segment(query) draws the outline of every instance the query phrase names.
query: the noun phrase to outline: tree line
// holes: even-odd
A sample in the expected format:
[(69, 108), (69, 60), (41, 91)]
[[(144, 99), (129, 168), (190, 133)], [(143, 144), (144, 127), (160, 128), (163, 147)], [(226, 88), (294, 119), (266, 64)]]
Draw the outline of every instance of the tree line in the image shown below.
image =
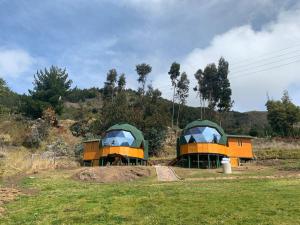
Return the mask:
[[(64, 101), (77, 102), (92, 99), (100, 94), (102, 107), (94, 112), (96, 118), (91, 127), (92, 132), (96, 135), (101, 135), (107, 128), (116, 123), (129, 123), (135, 125), (144, 132), (145, 136), (150, 142), (150, 147), (155, 154), (160, 149), (166, 134), (167, 127), (175, 128), (182, 127), (192, 119), (209, 119), (220, 123), (233, 106), (232, 93), (228, 77), (229, 71), (229, 64), (222, 56), (217, 64), (213, 63), (197, 70), (193, 76), (196, 81), (196, 87), (190, 87), (190, 79), (187, 73), (181, 70), (181, 65), (177, 62), (172, 63), (166, 76), (170, 77), (170, 83), (173, 93), (171, 103), (162, 97), (162, 92), (156, 88), (148, 81), (152, 71), (152, 67), (144, 62), (135, 66), (138, 85), (137, 91), (126, 88), (126, 73), (120, 73), (114, 68), (108, 71), (102, 88), (81, 89), (76, 86), (71, 88), (72, 83), (66, 70), (55, 66), (37, 71), (34, 76), (33, 89), (29, 90), (29, 94), (18, 95), (10, 90), (3, 79), (0, 79), (0, 112), (9, 111), (17, 112), (34, 119), (42, 116), (44, 110), (52, 108), (58, 116), (64, 112)], [(281, 101), (268, 100), (266, 104), (268, 112), (268, 120), (272, 130), (272, 135), (278, 135), (287, 136), (295, 133), (295, 126), (299, 121), (299, 107), (294, 105), (286, 92)], [(194, 91), (199, 101), (199, 114), (185, 107), (191, 90)]]

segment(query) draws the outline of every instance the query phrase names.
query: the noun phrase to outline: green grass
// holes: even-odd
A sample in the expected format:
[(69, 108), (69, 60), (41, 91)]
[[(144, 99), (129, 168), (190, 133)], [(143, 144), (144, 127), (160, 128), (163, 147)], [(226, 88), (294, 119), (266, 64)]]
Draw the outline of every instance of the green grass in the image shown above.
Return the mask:
[(184, 181), (169, 183), (158, 183), (151, 178), (133, 182), (113, 184), (100, 184), (79, 182), (71, 179), (71, 173), (66, 171), (56, 171), (40, 174), (34, 179), (25, 178), (21, 185), (25, 188), (32, 188), (40, 190), (35, 196), (21, 196), (17, 200), (6, 205), (6, 214), (0, 220), (0, 224), (103, 224), (173, 224), (244, 224), (300, 224), (300, 179), (252, 180)]
[(232, 168), (232, 174), (224, 174), (222, 168), (216, 169), (193, 169), (186, 168), (174, 167), (174, 169), (178, 176), (184, 179), (202, 178), (223, 177), (228, 177), (228, 176), (232, 177), (236, 176), (241, 177), (262, 176), (268, 176), (273, 175), (279, 171), (274, 167), (263, 167), (259, 169), (261, 170), (254, 169), (257, 167), (251, 167), (248, 169), (243, 168), (245, 167), (240, 167), (243, 169), (237, 168)]

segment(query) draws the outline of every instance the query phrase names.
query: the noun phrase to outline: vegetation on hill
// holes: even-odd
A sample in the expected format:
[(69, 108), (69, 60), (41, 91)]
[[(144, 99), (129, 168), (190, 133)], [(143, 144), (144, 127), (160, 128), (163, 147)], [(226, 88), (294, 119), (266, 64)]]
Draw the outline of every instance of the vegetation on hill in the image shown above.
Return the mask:
[[(72, 82), (69, 78), (66, 70), (53, 66), (48, 69), (38, 71), (34, 76), (34, 86), (28, 95), (19, 95), (10, 90), (3, 79), (0, 79), (0, 116), (13, 115), (13, 120), (26, 120), (42, 118), (46, 111), (54, 111), (59, 119), (70, 119), (76, 121), (71, 127), (72, 132), (75, 136), (90, 137), (101, 137), (107, 128), (117, 123), (130, 123), (143, 131), (150, 144), (150, 154), (157, 155), (162, 148), (168, 127), (172, 128), (175, 134), (188, 123), (199, 118), (212, 120), (220, 124), (229, 134), (248, 134), (261, 137), (270, 136), (291, 136), (296, 137), (300, 134), (299, 129), (295, 126), (300, 120), (300, 108), (294, 105), (286, 92), (280, 101), (269, 100), (266, 104), (268, 112), (251, 112), (241, 113), (230, 110), (234, 102), (231, 97), (231, 90), (228, 75), (229, 64), (224, 58), (220, 58), (218, 65), (210, 64), (203, 69), (198, 69), (194, 76), (197, 81), (197, 86), (193, 88), (199, 97), (200, 103), (199, 107), (185, 106), (191, 79), (188, 74), (180, 71), (180, 64), (175, 62), (171, 64), (168, 74), (173, 88), (173, 97), (172, 101), (162, 98), (160, 90), (155, 88), (147, 81), (151, 75), (152, 67), (144, 62), (136, 66), (137, 80), (140, 84), (138, 90), (126, 89), (126, 77), (124, 73), (119, 74), (115, 68), (108, 71), (106, 79), (102, 88), (95, 87), (84, 89), (70, 87)], [(29, 125), (23, 129), (27, 132)]]
[(284, 91), (281, 101), (268, 100), (266, 104), (266, 105), (268, 112), (268, 120), (273, 132), (275, 135), (286, 136), (299, 136), (300, 134), (300, 130), (299, 128), (295, 128), (294, 125), (300, 121), (300, 108), (294, 104), (292, 102), (287, 91)]

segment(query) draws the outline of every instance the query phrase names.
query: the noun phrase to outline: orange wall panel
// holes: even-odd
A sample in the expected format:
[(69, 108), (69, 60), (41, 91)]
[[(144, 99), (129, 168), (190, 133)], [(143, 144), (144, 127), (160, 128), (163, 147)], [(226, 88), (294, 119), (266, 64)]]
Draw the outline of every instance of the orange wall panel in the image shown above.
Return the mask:
[(139, 158), (143, 159), (144, 157), (144, 153), (143, 149), (137, 148), (133, 148), (125, 146), (107, 146), (103, 148), (99, 149), (99, 143), (100, 142), (97, 141), (93, 142), (85, 142), (84, 145), (83, 159), (86, 160), (96, 160), (96, 161), (100, 159), (100, 157), (105, 157), (112, 154), (117, 154), (129, 157)]
[(100, 157), (104, 157), (109, 155), (112, 154), (117, 154), (126, 156), (130, 157), (139, 158), (144, 158), (144, 153), (143, 149), (139, 148), (133, 148), (125, 146), (107, 146), (101, 149), (100, 150)]
[[(245, 158), (253, 158), (252, 144), (251, 139), (243, 138), (228, 138), (228, 147), (230, 150), (230, 156), (234, 157)], [(242, 145), (238, 145), (239, 142), (243, 144)]]
[(213, 143), (188, 143), (190, 144), (185, 144), (180, 146), (180, 151), (181, 155), (195, 153), (213, 153), (227, 155), (227, 148), (226, 146)]
[(85, 160), (89, 160), (100, 159), (99, 142), (100, 141), (94, 141), (92, 142), (85, 142), (84, 144), (83, 159)]
[[(199, 153), (205, 153), (220, 154), (225, 155), (232, 158), (253, 158), (253, 155), (251, 139), (245, 138), (239, 138), (239, 140), (236, 138), (228, 138), (228, 145), (229, 146), (212, 143), (191, 143), (185, 144), (180, 146), (180, 154), (182, 155), (186, 154)], [(242, 143), (241, 147), (240, 145), (238, 145), (239, 141), (243, 142)]]
[(232, 167), (238, 167), (239, 165), (239, 158), (236, 158), (230, 157), (230, 162)]

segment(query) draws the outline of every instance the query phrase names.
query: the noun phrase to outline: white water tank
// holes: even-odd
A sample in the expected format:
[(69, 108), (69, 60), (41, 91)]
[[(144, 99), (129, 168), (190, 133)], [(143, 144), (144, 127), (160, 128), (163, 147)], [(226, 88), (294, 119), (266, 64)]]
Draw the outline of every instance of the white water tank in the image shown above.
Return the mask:
[(226, 174), (231, 174), (232, 172), (230, 160), (229, 158), (223, 158), (221, 162), (223, 170), (223, 173)]

